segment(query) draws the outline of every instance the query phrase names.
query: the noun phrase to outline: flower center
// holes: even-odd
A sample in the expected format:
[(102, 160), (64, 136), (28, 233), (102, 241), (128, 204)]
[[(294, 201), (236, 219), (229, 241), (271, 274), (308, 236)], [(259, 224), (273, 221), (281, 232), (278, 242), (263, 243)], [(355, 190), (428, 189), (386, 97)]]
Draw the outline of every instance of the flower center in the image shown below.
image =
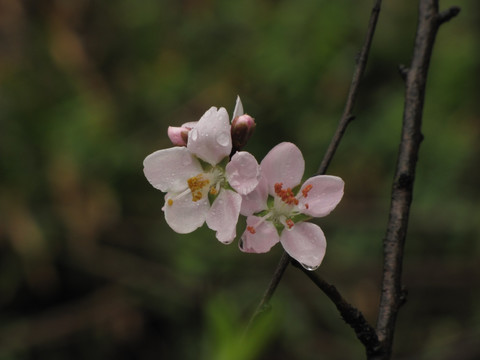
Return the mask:
[(210, 184), (210, 180), (206, 178), (205, 177), (203, 173), (201, 173), (187, 180), (188, 186), (190, 189), (192, 196), (192, 201), (196, 202), (197, 201), (202, 199), (204, 195), (204, 188)]
[(264, 221), (268, 221), (274, 224), (277, 228), (283, 226), (283, 229), (291, 230), (296, 223), (291, 219), (295, 216), (302, 213), (302, 209), (308, 209), (309, 207), (308, 203), (304, 202), (300, 203), (300, 199), (308, 197), (308, 193), (312, 190), (313, 186), (312, 184), (307, 185), (295, 196), (291, 188), (283, 189), (283, 183), (274, 183), (274, 189), (275, 193), (273, 201), (269, 206), (268, 211), (256, 224), (247, 226), (247, 231), (252, 234), (256, 234), (256, 228), (261, 225)]
[(170, 207), (178, 199), (189, 194), (191, 194), (193, 202), (197, 202), (207, 196), (209, 193), (213, 195), (217, 195), (220, 190), (221, 185), (226, 181), (224, 173), (221, 168), (213, 167), (209, 172), (201, 173), (188, 179), (187, 182), (188, 188), (184, 191), (176, 196), (167, 200), (167, 203)]

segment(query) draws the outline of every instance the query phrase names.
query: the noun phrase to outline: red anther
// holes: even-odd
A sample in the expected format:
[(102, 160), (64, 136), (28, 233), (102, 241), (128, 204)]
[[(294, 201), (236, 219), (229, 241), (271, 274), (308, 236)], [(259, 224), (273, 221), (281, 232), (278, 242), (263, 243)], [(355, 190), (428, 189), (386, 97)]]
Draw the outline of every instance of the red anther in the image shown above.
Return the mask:
[(291, 219), (287, 219), (286, 222), (287, 225), (290, 230), (294, 225), (294, 223)]
[(312, 189), (313, 185), (310, 184), (306, 186), (302, 189), (302, 193), (305, 198), (307, 197), (309, 191)]
[(298, 205), (298, 200), (293, 193), (292, 189), (288, 188), (285, 190), (282, 189), (282, 183), (275, 183), (274, 188), (275, 192), (281, 199), (283, 201), (287, 204), (290, 205), (295, 204), (293, 205)]
[(275, 183), (274, 185), (274, 189), (276, 194), (279, 195), (279, 194), (282, 190), (282, 187), (283, 183)]
[(309, 209), (309, 204), (307, 203), (305, 203), (305, 208), (308, 209)]
[(255, 234), (256, 232), (256, 231), (253, 226), (247, 226), (247, 230), (252, 234)]

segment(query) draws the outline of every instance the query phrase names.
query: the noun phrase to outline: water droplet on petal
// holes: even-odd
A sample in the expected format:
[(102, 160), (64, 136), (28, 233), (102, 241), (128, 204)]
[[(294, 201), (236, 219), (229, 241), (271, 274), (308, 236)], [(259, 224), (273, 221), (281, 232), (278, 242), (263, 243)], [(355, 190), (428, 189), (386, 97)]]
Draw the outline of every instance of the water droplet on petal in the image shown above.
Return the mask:
[(226, 132), (221, 132), (223, 133), (218, 134), (216, 138), (217, 143), (222, 146), (226, 146), (229, 144), (230, 138), (230, 134)]
[(192, 129), (191, 132), (191, 140), (196, 141), (198, 137), (198, 133), (197, 129)]
[(312, 266), (301, 263), (302, 266), (307, 270), (312, 271), (316, 270), (319, 266), (320, 265), (314, 266)]

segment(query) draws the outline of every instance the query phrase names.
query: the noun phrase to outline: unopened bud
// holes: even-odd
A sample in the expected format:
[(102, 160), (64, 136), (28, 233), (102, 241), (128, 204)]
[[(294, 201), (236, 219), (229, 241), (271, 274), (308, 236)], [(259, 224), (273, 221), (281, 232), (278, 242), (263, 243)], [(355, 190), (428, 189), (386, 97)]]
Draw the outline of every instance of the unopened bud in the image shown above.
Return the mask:
[(169, 126), (167, 131), (168, 135), (168, 136), (173, 144), (173, 145), (180, 146), (186, 146), (187, 144), (189, 131), (193, 128), (196, 123), (197, 122), (191, 122), (189, 123), (184, 124), (180, 127), (175, 127)]
[(232, 144), (234, 149), (238, 150), (244, 147), (253, 133), (256, 126), (254, 119), (249, 115), (245, 114), (240, 116), (235, 117), (232, 122), (231, 127)]

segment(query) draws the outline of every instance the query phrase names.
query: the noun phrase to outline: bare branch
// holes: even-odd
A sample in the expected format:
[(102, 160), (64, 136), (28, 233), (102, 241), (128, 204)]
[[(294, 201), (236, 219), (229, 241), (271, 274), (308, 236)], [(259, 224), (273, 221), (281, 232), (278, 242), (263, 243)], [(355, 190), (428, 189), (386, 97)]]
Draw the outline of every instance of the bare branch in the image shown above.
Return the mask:
[(353, 110), (357, 96), (361, 79), (367, 64), (368, 56), (376, 26), (381, 6), (381, 0), (376, 0), (371, 12), (371, 14), (364, 43), (357, 59), (356, 64), (345, 107), (343, 113), (336, 130), (328, 147), (325, 155), (317, 172), (317, 175), (325, 174), (328, 167), (336, 151), (348, 125), (354, 119)]
[(391, 355), (396, 318), (399, 309), (405, 300), (405, 293), (402, 289), (401, 280), (403, 252), (408, 223), (409, 212), (412, 196), (416, 166), (420, 144), (423, 138), (421, 131), (421, 125), (427, 75), (434, 42), (440, 24), (458, 13), (458, 7), (445, 13), (438, 14), (438, 0), (420, 0), (419, 19), (411, 64), (406, 74), (406, 86), (402, 133), (393, 185), (389, 218), (384, 245), (384, 264), (381, 299), (377, 324), (377, 334), (382, 346), (382, 350), (371, 359), (389, 359)]
[(268, 307), (269, 302), (275, 291), (285, 271), (287, 266), (291, 259), (289, 255), (284, 251), (281, 257), (278, 265), (262, 298), (250, 320), (247, 328), (247, 332), (253, 323)]
[[(352, 113), (358, 92), (360, 81), (365, 69), (380, 10), (381, 0), (376, 0), (372, 9), (366, 35), (365, 40), (357, 60), (344, 111), (339, 123), (325, 154), (318, 170), (316, 174), (325, 174), (328, 167), (343, 136), (348, 125), (354, 118)], [(286, 268), (291, 260), (290, 256), (285, 251), (278, 264), (270, 283), (255, 312), (250, 321), (250, 325), (260, 313), (266, 308), (280, 281)]]
[(439, 23), (440, 24), (447, 22), (459, 14), (460, 10), (460, 8), (456, 6), (454, 6), (442, 12), (440, 12), (438, 17)]
[(367, 321), (359, 310), (346, 301), (336, 288), (336, 287), (330, 284), (321, 278), (315, 273), (304, 269), (297, 261), (292, 261), (293, 265), (303, 271), (327, 296), (335, 305), (345, 322), (354, 330), (357, 337), (365, 347), (367, 355), (368, 356), (377, 352), (380, 346), (375, 330)]

